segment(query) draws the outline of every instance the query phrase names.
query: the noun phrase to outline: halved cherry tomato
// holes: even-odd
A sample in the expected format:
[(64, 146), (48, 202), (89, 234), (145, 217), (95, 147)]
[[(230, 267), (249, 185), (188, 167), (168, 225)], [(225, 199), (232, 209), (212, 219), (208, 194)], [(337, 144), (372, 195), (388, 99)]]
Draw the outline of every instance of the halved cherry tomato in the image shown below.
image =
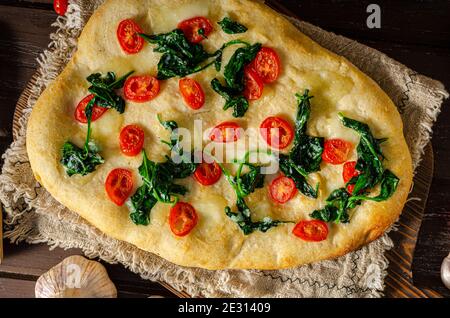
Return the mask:
[(269, 192), (271, 197), (274, 201), (282, 204), (287, 202), (293, 198), (297, 192), (297, 189), (293, 180), (285, 176), (280, 176), (272, 181), (269, 187)]
[(119, 168), (111, 171), (108, 176), (105, 183), (105, 188), (108, 195), (111, 200), (118, 206), (122, 206), (131, 194), (133, 187), (133, 181), (132, 172), (128, 170)]
[[(347, 183), (354, 177), (356, 177), (360, 175), (360, 171), (356, 170), (356, 166), (357, 162), (356, 161), (352, 161), (344, 164), (343, 169), (343, 179), (345, 183)], [(352, 195), (355, 186), (354, 184), (349, 184), (347, 187), (347, 192), (351, 193)]]
[(264, 120), (260, 127), (260, 132), (262, 136), (269, 146), (278, 149), (283, 149), (287, 147), (292, 141), (294, 137), (294, 132), (292, 127), (289, 122), (279, 117), (269, 117)]
[(117, 32), (117, 37), (120, 45), (123, 50), (128, 54), (135, 54), (141, 51), (144, 45), (144, 39), (137, 34), (143, 32), (142, 28), (134, 21), (130, 19), (125, 20), (121, 21), (118, 27)]
[(326, 239), (328, 235), (328, 227), (326, 223), (322, 221), (318, 220), (312, 220), (310, 221), (301, 221), (294, 227), (293, 232), (294, 235), (306, 241), (313, 242), (318, 242), (322, 241)]
[(211, 23), (207, 18), (203, 17), (193, 17), (195, 18), (188, 19), (183, 21), (178, 24), (178, 28), (182, 30), (187, 39), (192, 43), (198, 43), (205, 39), (213, 31), (213, 27)]
[(120, 148), (123, 154), (127, 156), (134, 156), (138, 155), (141, 151), (143, 147), (144, 143), (144, 132), (139, 126), (135, 125), (128, 125), (122, 129), (119, 137), (120, 141)]
[(347, 159), (349, 154), (352, 147), (352, 144), (344, 140), (340, 139), (330, 139), (325, 141), (324, 150), (322, 155), (322, 159), (326, 162), (334, 165), (338, 165), (344, 163)]
[(203, 185), (206, 186), (212, 185), (216, 183), (221, 177), (222, 173), (222, 171), (219, 165), (215, 162), (210, 163), (204, 162), (200, 164), (199, 164), (196, 169), (194, 173), (194, 176), (197, 181), (198, 182)]
[(245, 88), (243, 92), (244, 97), (248, 100), (255, 100), (259, 99), (262, 95), (264, 86), (263, 82), (259, 76), (253, 69), (253, 68), (247, 66), (245, 69), (244, 76)]
[(358, 176), (360, 174), (358, 170), (356, 170), (356, 166), (357, 162), (355, 161), (348, 161), (350, 162), (346, 162), (343, 167), (343, 174), (342, 174), (344, 182), (347, 183), (354, 177)]
[(205, 101), (205, 95), (202, 88), (198, 82), (190, 78), (184, 78), (179, 81), (179, 88), (185, 102), (188, 106), (195, 110), (200, 109), (204, 105)]
[(355, 188), (355, 184), (351, 184), (347, 185), (346, 189), (349, 194), (353, 194), (354, 188)]
[(65, 15), (66, 12), (68, 7), (68, 0), (54, 0), (53, 7), (54, 5), (54, 9), (57, 14), (62, 16)]
[(129, 77), (126, 81), (124, 85), (124, 94), (126, 99), (135, 102), (140, 103), (147, 102), (151, 100), (157, 96), (160, 90), (160, 84), (157, 78), (150, 76), (147, 75), (143, 76), (137, 76)]
[(197, 213), (193, 207), (188, 203), (183, 202), (179, 202), (171, 208), (169, 216), (169, 224), (172, 231), (175, 235), (180, 237), (185, 236), (190, 233), (192, 229), (196, 226), (198, 219)]
[[(92, 94), (87, 96), (82, 100), (81, 100), (76, 108), (75, 113), (74, 115), (76, 120), (81, 123), (87, 123), (88, 121), (85, 113), (85, 109), (89, 103), (94, 97), (94, 95)], [(100, 118), (108, 109), (103, 107), (100, 107), (96, 105), (93, 106), (92, 113), (91, 122), (93, 122)]]
[(252, 61), (252, 66), (261, 79), (265, 83), (269, 83), (273, 82), (278, 79), (281, 72), (281, 64), (280, 59), (276, 51), (272, 49), (267, 47), (263, 47), (257, 54), (253, 62)]
[(210, 140), (212, 141), (224, 143), (235, 142), (240, 138), (240, 132), (241, 128), (237, 123), (233, 122), (225, 122), (220, 124), (213, 129), (210, 134)]

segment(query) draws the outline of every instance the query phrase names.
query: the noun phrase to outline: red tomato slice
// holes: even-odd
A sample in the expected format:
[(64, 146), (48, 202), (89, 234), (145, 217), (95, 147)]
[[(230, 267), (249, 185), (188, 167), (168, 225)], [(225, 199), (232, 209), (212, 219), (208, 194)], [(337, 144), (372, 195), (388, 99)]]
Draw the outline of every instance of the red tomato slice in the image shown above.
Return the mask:
[[(356, 166), (357, 162), (356, 161), (352, 161), (344, 164), (343, 169), (343, 179), (345, 183), (347, 183), (354, 177), (356, 177), (360, 175), (360, 171), (356, 170)], [(348, 185), (347, 186), (347, 191), (351, 194), (352, 194), (355, 186), (354, 184), (350, 184)]]
[(326, 223), (322, 221), (318, 220), (312, 220), (310, 221), (301, 221), (294, 227), (293, 232), (294, 235), (306, 241), (313, 242), (318, 242), (322, 241), (326, 239), (328, 235), (328, 227)]
[(264, 120), (260, 127), (260, 132), (262, 136), (269, 146), (278, 149), (283, 149), (287, 147), (292, 141), (294, 137), (294, 131), (291, 125), (285, 120), (279, 117), (269, 117)]
[(256, 72), (264, 83), (271, 83), (278, 79), (281, 72), (281, 64), (280, 59), (277, 53), (272, 49), (267, 47), (263, 47), (258, 53), (255, 58), (252, 64)]
[(203, 184), (201, 185), (207, 186), (215, 184), (221, 177), (222, 173), (222, 171), (219, 165), (215, 162), (209, 163), (203, 162), (197, 166), (197, 168), (194, 173), (194, 176), (198, 183)]
[(322, 155), (322, 159), (326, 162), (334, 165), (338, 165), (344, 163), (347, 159), (349, 154), (352, 147), (352, 144), (344, 140), (340, 139), (330, 139), (326, 141), (324, 147), (324, 151)]
[(131, 194), (133, 189), (133, 181), (132, 172), (128, 170), (124, 169), (115, 169), (110, 172), (106, 180), (105, 184), (105, 188), (108, 195), (112, 202), (119, 206), (122, 206)]
[(357, 169), (356, 171), (356, 166), (357, 162), (355, 161), (349, 161), (351, 162), (346, 162), (343, 167), (343, 179), (345, 183), (347, 183), (354, 177), (358, 176), (360, 173)]
[(130, 19), (125, 20), (121, 21), (118, 27), (117, 32), (117, 37), (120, 45), (123, 50), (128, 54), (135, 54), (141, 51), (144, 45), (144, 39), (137, 34), (143, 32), (142, 28), (134, 21)]
[(54, 0), (53, 7), (54, 5), (54, 9), (57, 14), (62, 16), (65, 15), (66, 12), (68, 7), (68, 0)]
[(135, 102), (140, 103), (147, 102), (151, 100), (157, 96), (160, 90), (160, 84), (158, 80), (154, 77), (145, 75), (147, 76), (137, 76), (129, 77), (126, 81), (124, 85), (124, 94), (126, 99)]
[[(94, 97), (94, 95), (92, 94), (87, 96), (82, 100), (81, 100), (76, 108), (74, 116), (75, 116), (75, 118), (78, 122), (86, 124), (88, 121), (85, 113), (85, 109), (89, 103)], [(93, 122), (100, 118), (108, 109), (94, 105), (92, 112), (91, 122)]]
[(241, 128), (237, 123), (233, 122), (224, 122), (215, 127), (212, 131), (210, 135), (210, 140), (212, 141), (224, 143), (235, 142), (240, 138), (240, 132)]
[(269, 187), (269, 192), (271, 197), (275, 202), (283, 204), (287, 202), (293, 198), (297, 192), (297, 189), (293, 180), (290, 178), (284, 176), (280, 176), (272, 181)]
[(123, 154), (127, 156), (134, 156), (138, 155), (141, 151), (143, 147), (144, 143), (144, 132), (139, 126), (135, 125), (128, 125), (122, 129), (119, 137), (120, 141), (120, 148)]
[(198, 43), (207, 38), (209, 34), (213, 31), (213, 27), (211, 23), (207, 18), (203, 17), (193, 17), (195, 18), (188, 19), (183, 21), (178, 24), (178, 28), (182, 30), (187, 39), (192, 43)]
[(264, 85), (263, 81), (261, 79), (258, 74), (254, 71), (252, 67), (247, 66), (245, 69), (244, 76), (245, 88), (243, 92), (244, 97), (248, 100), (256, 100), (260, 98), (262, 96)]
[(190, 78), (184, 78), (179, 81), (179, 88), (185, 102), (188, 106), (195, 110), (199, 109), (204, 105), (205, 101), (205, 95), (203, 90), (200, 84), (196, 81)]
[(190, 233), (192, 229), (196, 226), (198, 219), (197, 213), (194, 208), (190, 204), (183, 202), (179, 202), (171, 208), (169, 216), (169, 224), (172, 231), (175, 235), (180, 237), (185, 236)]
[(353, 194), (354, 188), (355, 188), (355, 184), (351, 184), (347, 185), (346, 189), (349, 194)]

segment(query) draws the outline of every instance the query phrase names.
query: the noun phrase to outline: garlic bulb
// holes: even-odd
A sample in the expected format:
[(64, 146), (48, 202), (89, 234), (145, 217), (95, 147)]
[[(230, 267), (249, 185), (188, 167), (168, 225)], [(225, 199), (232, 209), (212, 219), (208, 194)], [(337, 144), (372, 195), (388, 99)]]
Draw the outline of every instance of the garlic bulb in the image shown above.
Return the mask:
[(117, 289), (109, 278), (104, 266), (97, 262), (88, 260), (81, 256), (70, 256), (44, 274), (37, 280), (35, 288), (35, 294), (36, 298), (117, 298)]
[(449, 255), (444, 259), (442, 264), (441, 267), (441, 277), (442, 281), (447, 288), (450, 289), (450, 252)]

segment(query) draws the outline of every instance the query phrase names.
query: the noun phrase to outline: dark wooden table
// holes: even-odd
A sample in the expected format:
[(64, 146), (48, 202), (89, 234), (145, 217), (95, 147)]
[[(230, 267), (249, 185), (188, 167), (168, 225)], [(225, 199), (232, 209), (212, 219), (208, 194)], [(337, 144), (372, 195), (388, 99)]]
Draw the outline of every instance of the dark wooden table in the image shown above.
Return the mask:
[[(385, 53), (421, 73), (441, 81), (450, 89), (450, 1), (434, 0), (370, 1), (328, 0), (280, 0), (279, 2), (302, 19), (330, 31), (350, 37)], [(51, 0), (1, 0), (0, 8), (0, 155), (11, 142), (12, 116), (17, 99), (37, 67), (36, 58), (49, 43), (49, 34), (54, 30), (50, 25), (56, 19)], [(415, 253), (413, 266), (415, 287), (407, 292), (397, 290), (402, 280), (409, 281), (409, 277), (387, 278), (386, 296), (402, 297), (450, 296), (449, 292), (439, 280), (439, 269), (441, 261), (450, 251), (450, 102), (446, 101), (434, 130), (433, 139), (435, 173)], [(0, 297), (33, 297), (35, 280), (43, 273), (66, 257), (80, 252), (76, 250), (65, 251), (58, 249), (51, 251), (44, 245), (12, 245), (5, 241), (5, 261), (0, 267)], [(106, 265), (109, 273), (119, 290), (119, 295), (125, 297), (146, 297), (150, 295), (174, 296), (171, 292), (156, 283), (144, 281), (119, 265)], [(382, 11), (381, 29), (370, 29), (366, 27), (367, 5), (374, 2), (378, 3)]]

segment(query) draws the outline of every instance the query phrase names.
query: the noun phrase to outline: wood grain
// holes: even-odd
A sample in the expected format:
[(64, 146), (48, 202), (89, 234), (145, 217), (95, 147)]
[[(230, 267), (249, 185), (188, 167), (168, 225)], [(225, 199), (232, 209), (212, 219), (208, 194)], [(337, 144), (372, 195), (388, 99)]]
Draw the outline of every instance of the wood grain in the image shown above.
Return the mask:
[(423, 160), (417, 170), (417, 174), (414, 178), (414, 186), (407, 203), (398, 222), (398, 226), (396, 231), (392, 231), (389, 235), (394, 242), (394, 248), (386, 252), (386, 256), (389, 261), (388, 275), (385, 282), (386, 286), (385, 292), (388, 297), (402, 298), (405, 297), (416, 297), (420, 298), (427, 297), (443, 297), (435, 291), (426, 288), (420, 289), (414, 286), (412, 276), (412, 266), (414, 251), (425, 208), (433, 174), (434, 164), (433, 150), (430, 144), (426, 147)]
[[(17, 245), (5, 242), (5, 258), (3, 263), (0, 267), (0, 279), (4, 278), (28, 281), (32, 281), (34, 291), (34, 283), (38, 277), (60, 262), (65, 258), (72, 255), (82, 255), (81, 251), (77, 249), (73, 249), (65, 250), (58, 248), (50, 252), (48, 246), (43, 244), (35, 245), (30, 245), (23, 243)], [(121, 265), (115, 264), (102, 263), (107, 270), (110, 277), (116, 286), (119, 292), (129, 295), (135, 294), (136, 295), (142, 294), (147, 296), (156, 295), (167, 297), (175, 297), (174, 293), (170, 292), (167, 288), (163, 288), (160, 284), (146, 280), (141, 279), (138, 275), (132, 273)], [(5, 290), (0, 288), (0, 298), (7, 296), (9, 294), (16, 292), (10, 289)]]

